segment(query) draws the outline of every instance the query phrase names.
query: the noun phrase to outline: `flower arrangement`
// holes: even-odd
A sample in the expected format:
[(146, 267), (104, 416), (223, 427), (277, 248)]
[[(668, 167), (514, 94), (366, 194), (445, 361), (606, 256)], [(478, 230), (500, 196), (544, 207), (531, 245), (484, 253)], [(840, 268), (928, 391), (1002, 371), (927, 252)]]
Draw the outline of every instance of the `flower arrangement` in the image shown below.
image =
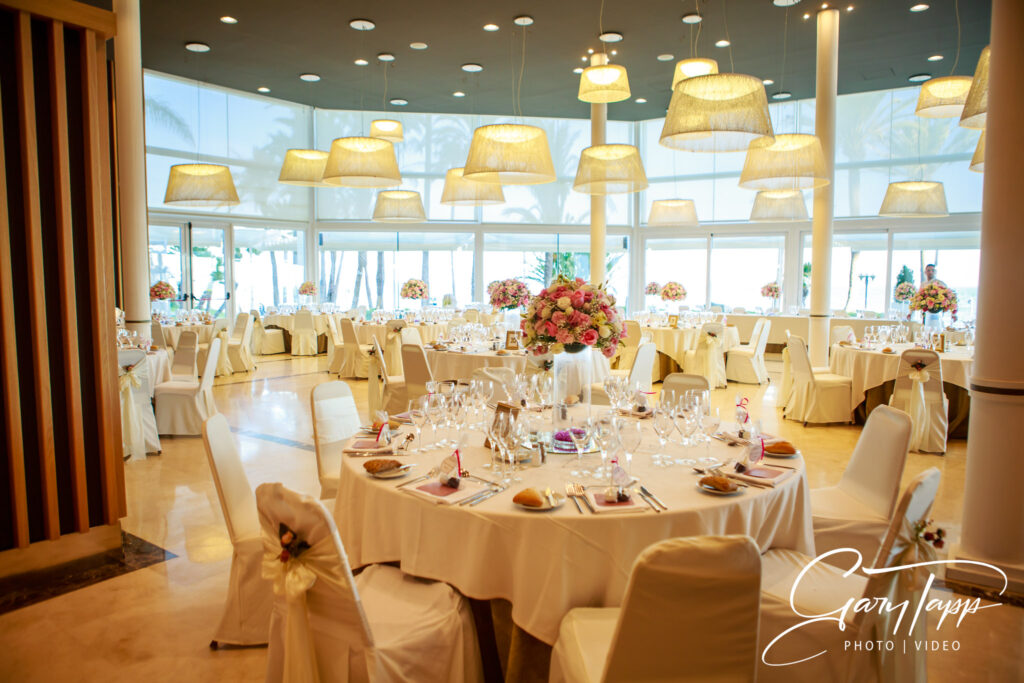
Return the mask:
[(781, 288), (777, 282), (772, 282), (765, 285), (761, 288), (760, 292), (763, 297), (775, 300), (781, 298)]
[(645, 295), (659, 295), (661, 292), (661, 285), (654, 281), (647, 283), (645, 290)]
[(662, 301), (680, 301), (685, 299), (687, 295), (685, 288), (680, 283), (672, 281), (668, 281), (661, 289), (660, 294)]
[(500, 285), (502, 281), (496, 280), (491, 282), (487, 285), (486, 290), (489, 297), (496, 287)]
[(423, 281), (418, 279), (412, 278), (404, 283), (401, 288), (400, 293), (401, 298), (415, 300), (423, 300), (428, 298), (428, 285)]
[(495, 281), (488, 289), (491, 305), (499, 309), (508, 310), (519, 308), (528, 304), (530, 299), (530, 294), (526, 284), (516, 279), (508, 279), (500, 281)]
[(913, 284), (910, 282), (904, 282), (897, 284), (894, 290), (894, 299), (899, 302), (909, 301), (914, 295), (916, 291)]
[(915, 523), (914, 529), (916, 537), (932, 544), (935, 549), (943, 549), (946, 535), (945, 531), (941, 528), (936, 527), (934, 531), (929, 531), (928, 528), (933, 525), (933, 520), (926, 520), (922, 519)]
[(939, 282), (931, 282), (920, 288), (913, 296), (910, 301), (910, 310), (934, 313), (949, 312), (956, 316), (958, 309), (957, 295), (952, 289)]
[(160, 280), (153, 284), (150, 288), (150, 297), (151, 301), (174, 299), (176, 292), (172, 285), (165, 281)]
[(305, 281), (299, 286), (298, 293), (300, 295), (309, 296), (313, 296), (317, 295), (317, 288), (316, 284), (312, 281)]
[(599, 348), (605, 357), (611, 358), (625, 335), (624, 324), (615, 308), (615, 297), (607, 292), (600, 286), (585, 282), (582, 278), (570, 279), (560, 275), (557, 279), (530, 300), (520, 325), (525, 347), (531, 349), (534, 354), (560, 353), (572, 344), (578, 351), (584, 346)]

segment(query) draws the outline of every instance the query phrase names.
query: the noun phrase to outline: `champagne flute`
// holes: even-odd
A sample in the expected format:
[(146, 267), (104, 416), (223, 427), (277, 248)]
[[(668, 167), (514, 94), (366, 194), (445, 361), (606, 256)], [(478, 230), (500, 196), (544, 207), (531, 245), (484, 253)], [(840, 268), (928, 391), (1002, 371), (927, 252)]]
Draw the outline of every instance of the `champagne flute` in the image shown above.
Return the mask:
[(419, 452), (423, 451), (422, 436), (422, 429), (426, 422), (427, 418), (425, 397), (419, 397), (409, 402), (408, 411), (410, 419), (416, 433), (417, 441), (417, 447), (415, 452)]

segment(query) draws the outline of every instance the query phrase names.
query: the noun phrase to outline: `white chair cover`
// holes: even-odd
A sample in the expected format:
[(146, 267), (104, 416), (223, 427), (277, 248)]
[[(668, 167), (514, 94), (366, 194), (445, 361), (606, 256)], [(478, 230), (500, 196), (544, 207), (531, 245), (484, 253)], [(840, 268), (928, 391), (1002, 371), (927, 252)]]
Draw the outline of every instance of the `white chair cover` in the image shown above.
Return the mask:
[(750, 537), (743, 536), (673, 538), (646, 548), (634, 563), (621, 608), (575, 608), (564, 617), (552, 655), (549, 682), (567, 682), (650, 683), (665, 681), (754, 681), (757, 657), (757, 626), (760, 596), (760, 552)]
[[(795, 551), (771, 549), (762, 558), (762, 586), (759, 660), (757, 680), (761, 683), (804, 681), (837, 681), (898, 683), (926, 681), (925, 651), (914, 644), (927, 638), (927, 619), (906, 616), (897, 630), (894, 625), (901, 611), (878, 609), (878, 601), (885, 597), (893, 604), (923, 605), (927, 596), (922, 596), (928, 573), (928, 567), (874, 574), (867, 578), (856, 574), (844, 575), (857, 561), (853, 553), (841, 554), (843, 570), (820, 561), (800, 576), (814, 559)], [(902, 566), (935, 560), (934, 550), (914, 532), (915, 523), (928, 517), (940, 481), (939, 470), (932, 468), (922, 473), (908, 486), (892, 518), (876, 562), (864, 557), (863, 566), (879, 568)], [(773, 640), (788, 629), (808, 621), (807, 615), (837, 615), (847, 601), (865, 599), (872, 607), (871, 612), (846, 610), (844, 631), (834, 619), (825, 619), (793, 630), (773, 644)], [(892, 653), (878, 647), (868, 652), (845, 643), (855, 641), (895, 641)], [(806, 660), (783, 667), (777, 664)], [(799, 588), (792, 592), (799, 575)]]
[(168, 355), (169, 360), (173, 365), (174, 349), (167, 343), (163, 328), (159, 321), (153, 320), (151, 324), (151, 328), (152, 344), (154, 349), (165, 349)]
[(936, 351), (921, 349), (907, 349), (902, 353), (893, 393), (888, 404), (903, 411), (910, 416), (913, 426), (910, 442), (910, 450), (933, 453), (945, 453), (948, 429), (948, 399), (944, 394), (940, 359)]
[(401, 330), (407, 326), (404, 320), (389, 320), (386, 325), (386, 332), (384, 346), (383, 350), (385, 354), (384, 360), (389, 372), (394, 375), (401, 375), (405, 372), (402, 365), (401, 346), (403, 342)]
[(159, 434), (182, 435), (198, 435), (202, 433), (202, 425), (210, 417), (218, 413), (212, 394), (212, 386), (216, 363), (219, 356), (221, 340), (216, 338), (212, 340), (203, 375), (199, 381), (174, 380), (157, 385), (155, 389), (156, 419)]
[(368, 345), (359, 345), (353, 321), (344, 318), (341, 322), (341, 331), (343, 343), (341, 367), (338, 371), (341, 377), (352, 378), (368, 378), (369, 351), (372, 347)]
[(681, 396), (688, 391), (695, 391), (704, 392), (710, 389), (708, 381), (704, 376), (681, 373), (671, 373), (663, 379), (661, 394), (662, 400), (672, 400), (668, 398), (672, 396), (677, 397)]
[[(418, 329), (409, 326), (401, 328), (400, 333), (402, 345), (411, 344), (422, 347), (423, 345), (422, 339)], [(403, 364), (404, 362), (404, 351), (403, 353)]]
[(886, 406), (878, 406), (870, 414), (862, 431), (850, 460), (837, 486), (811, 490), (812, 512), (816, 549), (819, 554), (833, 549), (851, 547), (860, 551), (866, 560), (875, 557), (890, 522), (892, 511), (896, 501), (907, 456), (907, 449), (911, 432), (911, 424), (907, 414)]
[(494, 390), (492, 397), (492, 402), (509, 402), (509, 396), (508, 387), (514, 382), (516, 374), (512, 368), (496, 366), (494, 367), (484, 367), (475, 369), (471, 374), (471, 380), (477, 380), (492, 381)]
[(726, 376), (729, 381), (752, 384), (766, 384), (769, 380), (764, 355), (771, 327), (771, 322), (764, 318), (759, 318), (755, 325), (750, 344), (727, 351)]
[[(374, 564), (354, 578), (333, 518), (318, 500), (291, 492), (279, 483), (259, 485), (256, 494), (264, 546), (263, 575), (272, 581), (275, 597), (270, 629), (266, 681), (288, 683), (330, 683), (348, 681), (390, 682), (397, 681), (472, 683), (482, 680), (482, 670), (472, 617), (466, 601), (448, 585), (409, 577), (394, 567)], [(281, 561), (280, 531), (282, 523), (310, 546), (286, 562)]]
[(303, 309), (296, 312), (294, 326), (291, 336), (291, 356), (314, 356), (318, 354), (318, 340), (313, 321), (312, 313), (308, 310)]
[(478, 323), (480, 318), (480, 312), (476, 309), (467, 309), (463, 314), (466, 321), (470, 323)]
[(641, 343), (642, 332), (640, 324), (636, 321), (632, 320), (627, 320), (624, 322), (625, 336), (619, 345), (617, 355), (615, 359), (615, 368), (627, 370), (631, 368), (636, 357), (637, 351)]
[(375, 336), (372, 344), (374, 351), (370, 359), (368, 390), (370, 401), (370, 412), (371, 416), (378, 409), (383, 409), (391, 416), (405, 411), (408, 405), (406, 396), (404, 376), (391, 374), (391, 369)]
[(283, 330), (277, 329), (268, 329), (264, 328), (262, 321), (257, 311), (253, 310), (250, 313), (254, 320), (254, 331), (252, 344), (253, 352), (258, 355), (271, 355), (285, 352), (284, 335)]
[(834, 345), (841, 341), (856, 342), (856, 336), (853, 327), (849, 325), (836, 325), (831, 328), (830, 335), (830, 345)]
[(812, 370), (805, 343), (801, 337), (791, 334), (787, 345), (793, 381), (789, 399), (784, 410), (784, 417), (806, 423), (850, 422), (851, 416), (851, 403), (852, 383), (850, 378), (826, 372), (819, 373)]
[[(636, 350), (635, 357), (628, 376), (628, 386), (647, 392), (651, 391), (653, 368), (658, 353), (655, 344), (649, 342), (643, 342)], [(595, 405), (611, 405), (610, 400), (604, 388), (602, 380), (593, 382), (591, 389), (591, 402)], [(595, 354), (594, 365), (600, 364), (599, 354)]]
[[(422, 345), (403, 343), (402, 348), (402, 353), (407, 400), (411, 401), (428, 393), (426, 389), (426, 382), (433, 381), (433, 376), (426, 359), (425, 353)], [(410, 328), (406, 328), (401, 331), (405, 333)]]
[(194, 331), (186, 330), (181, 333), (171, 367), (171, 375), (173, 380), (198, 380), (197, 362), (198, 334)]
[(252, 341), (253, 327), (254, 323), (251, 315), (246, 313), (238, 313), (233, 334), (227, 345), (228, 358), (233, 372), (248, 372), (255, 369), (255, 364), (250, 352)]
[(314, 386), (311, 396), (311, 409), (317, 470), (321, 488), (321, 499), (336, 498), (341, 469), (343, 445), (361, 428), (361, 422), (351, 390), (346, 383), (339, 381), (331, 381)]
[[(219, 352), (216, 357), (215, 370), (215, 376), (230, 376), (233, 372), (233, 368), (230, 362), (227, 349), (228, 343), (227, 320), (223, 318), (219, 318), (214, 321), (211, 339), (211, 343), (213, 339), (220, 339)], [(210, 352), (211, 344), (200, 344), (197, 350), (197, 364), (199, 368), (205, 368), (206, 364), (207, 354)]]
[(684, 355), (684, 371), (688, 374), (698, 374), (707, 378), (710, 386), (714, 389), (727, 386), (723, 339), (724, 329), (722, 323), (710, 322), (703, 324), (696, 349), (687, 351)]
[(213, 640), (215, 644), (254, 645), (267, 643), (273, 599), (272, 585), (260, 575), (263, 551), (255, 499), (244, 470), (238, 450), (226, 419), (221, 415), (215, 415), (204, 423), (203, 438), (219, 501), (233, 549), (228, 591), (224, 611)]
[(327, 372), (333, 374), (338, 374), (341, 370), (344, 358), (344, 344), (340, 333), (338, 327), (344, 318), (335, 319), (335, 316), (327, 316), (328, 338), (327, 354), (329, 359)]
[(151, 400), (149, 365), (145, 352), (138, 349), (118, 351), (120, 406), (124, 454), (134, 460), (144, 460), (147, 452), (161, 453), (161, 446)]

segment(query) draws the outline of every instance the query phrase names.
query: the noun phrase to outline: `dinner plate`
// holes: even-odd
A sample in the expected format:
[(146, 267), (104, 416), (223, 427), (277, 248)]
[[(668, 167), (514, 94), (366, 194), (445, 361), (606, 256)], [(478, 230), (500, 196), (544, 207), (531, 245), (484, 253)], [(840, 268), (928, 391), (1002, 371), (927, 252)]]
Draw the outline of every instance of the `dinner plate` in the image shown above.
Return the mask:
[(771, 453), (766, 450), (764, 454), (766, 458), (767, 457), (786, 459), (793, 458), (801, 455), (801, 451), (799, 450), (792, 454), (779, 454)]
[(566, 497), (564, 494), (553, 492), (552, 495), (555, 501), (555, 505), (549, 505), (545, 496), (541, 495), (545, 502), (543, 506), (537, 507), (527, 506), (513, 501), (514, 505), (521, 509), (533, 512), (542, 512), (560, 508), (566, 501)]
[(400, 467), (382, 472), (376, 473), (368, 473), (372, 478), (379, 479), (391, 479), (400, 478), (408, 475), (411, 470), (411, 465), (404, 465)]
[(734, 491), (721, 491), (712, 487), (703, 485), (698, 481), (696, 484), (697, 489), (703, 492), (710, 494), (724, 496), (730, 496), (742, 493), (744, 487), (740, 486)]

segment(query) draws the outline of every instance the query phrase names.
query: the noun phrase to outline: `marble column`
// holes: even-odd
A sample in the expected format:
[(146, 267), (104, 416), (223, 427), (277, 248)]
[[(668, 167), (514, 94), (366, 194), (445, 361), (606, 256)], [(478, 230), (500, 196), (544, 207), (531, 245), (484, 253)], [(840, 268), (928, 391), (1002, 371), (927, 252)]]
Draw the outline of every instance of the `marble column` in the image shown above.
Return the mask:
[(121, 235), (121, 272), (124, 310), (127, 328), (145, 336), (150, 334), (148, 238), (143, 79), (141, 60), (140, 0), (114, 0), (117, 32), (114, 41), (115, 63), (118, 182)]
[[(590, 281), (596, 284), (604, 282), (606, 277), (606, 197), (602, 194), (591, 194), (590, 199), (591, 212), (590, 239)], [(606, 140), (607, 104), (603, 103), (591, 103), (591, 145), (604, 145)], [(591, 66), (608, 64), (607, 55), (603, 53), (596, 53), (591, 56)]]
[(815, 367), (827, 366), (831, 310), (830, 291), (831, 257), (833, 236), (835, 136), (837, 88), (839, 15), (837, 9), (826, 9), (817, 13), (817, 41), (815, 134), (820, 139), (824, 154), (828, 184), (813, 191), (812, 252), (810, 313), (808, 347), (811, 365)]
[[(1020, 123), (1020, 112), (1024, 110), (1024, 55), (1018, 42), (1024, 33), (1024, 4), (1019, 0), (994, 0), (992, 7), (991, 50), (981, 237), (981, 255), (975, 354), (970, 384), (971, 410), (967, 450), (962, 529), (959, 544), (951, 550), (950, 558), (995, 564), (1008, 574), (1010, 592), (1024, 593), (1024, 505), (1021, 501), (1019, 473), (1022, 449), (1018, 427), (1024, 420), (1024, 358), (1019, 343), (1024, 334), (1024, 320), (1007, 298), (1005, 289), (1021, 282), (1020, 266), (1024, 245), (1024, 232), (1020, 225), (1020, 158), (1024, 152), (1024, 130)], [(947, 580), (1002, 588), (1002, 577), (977, 565), (959, 564), (947, 569)]]

